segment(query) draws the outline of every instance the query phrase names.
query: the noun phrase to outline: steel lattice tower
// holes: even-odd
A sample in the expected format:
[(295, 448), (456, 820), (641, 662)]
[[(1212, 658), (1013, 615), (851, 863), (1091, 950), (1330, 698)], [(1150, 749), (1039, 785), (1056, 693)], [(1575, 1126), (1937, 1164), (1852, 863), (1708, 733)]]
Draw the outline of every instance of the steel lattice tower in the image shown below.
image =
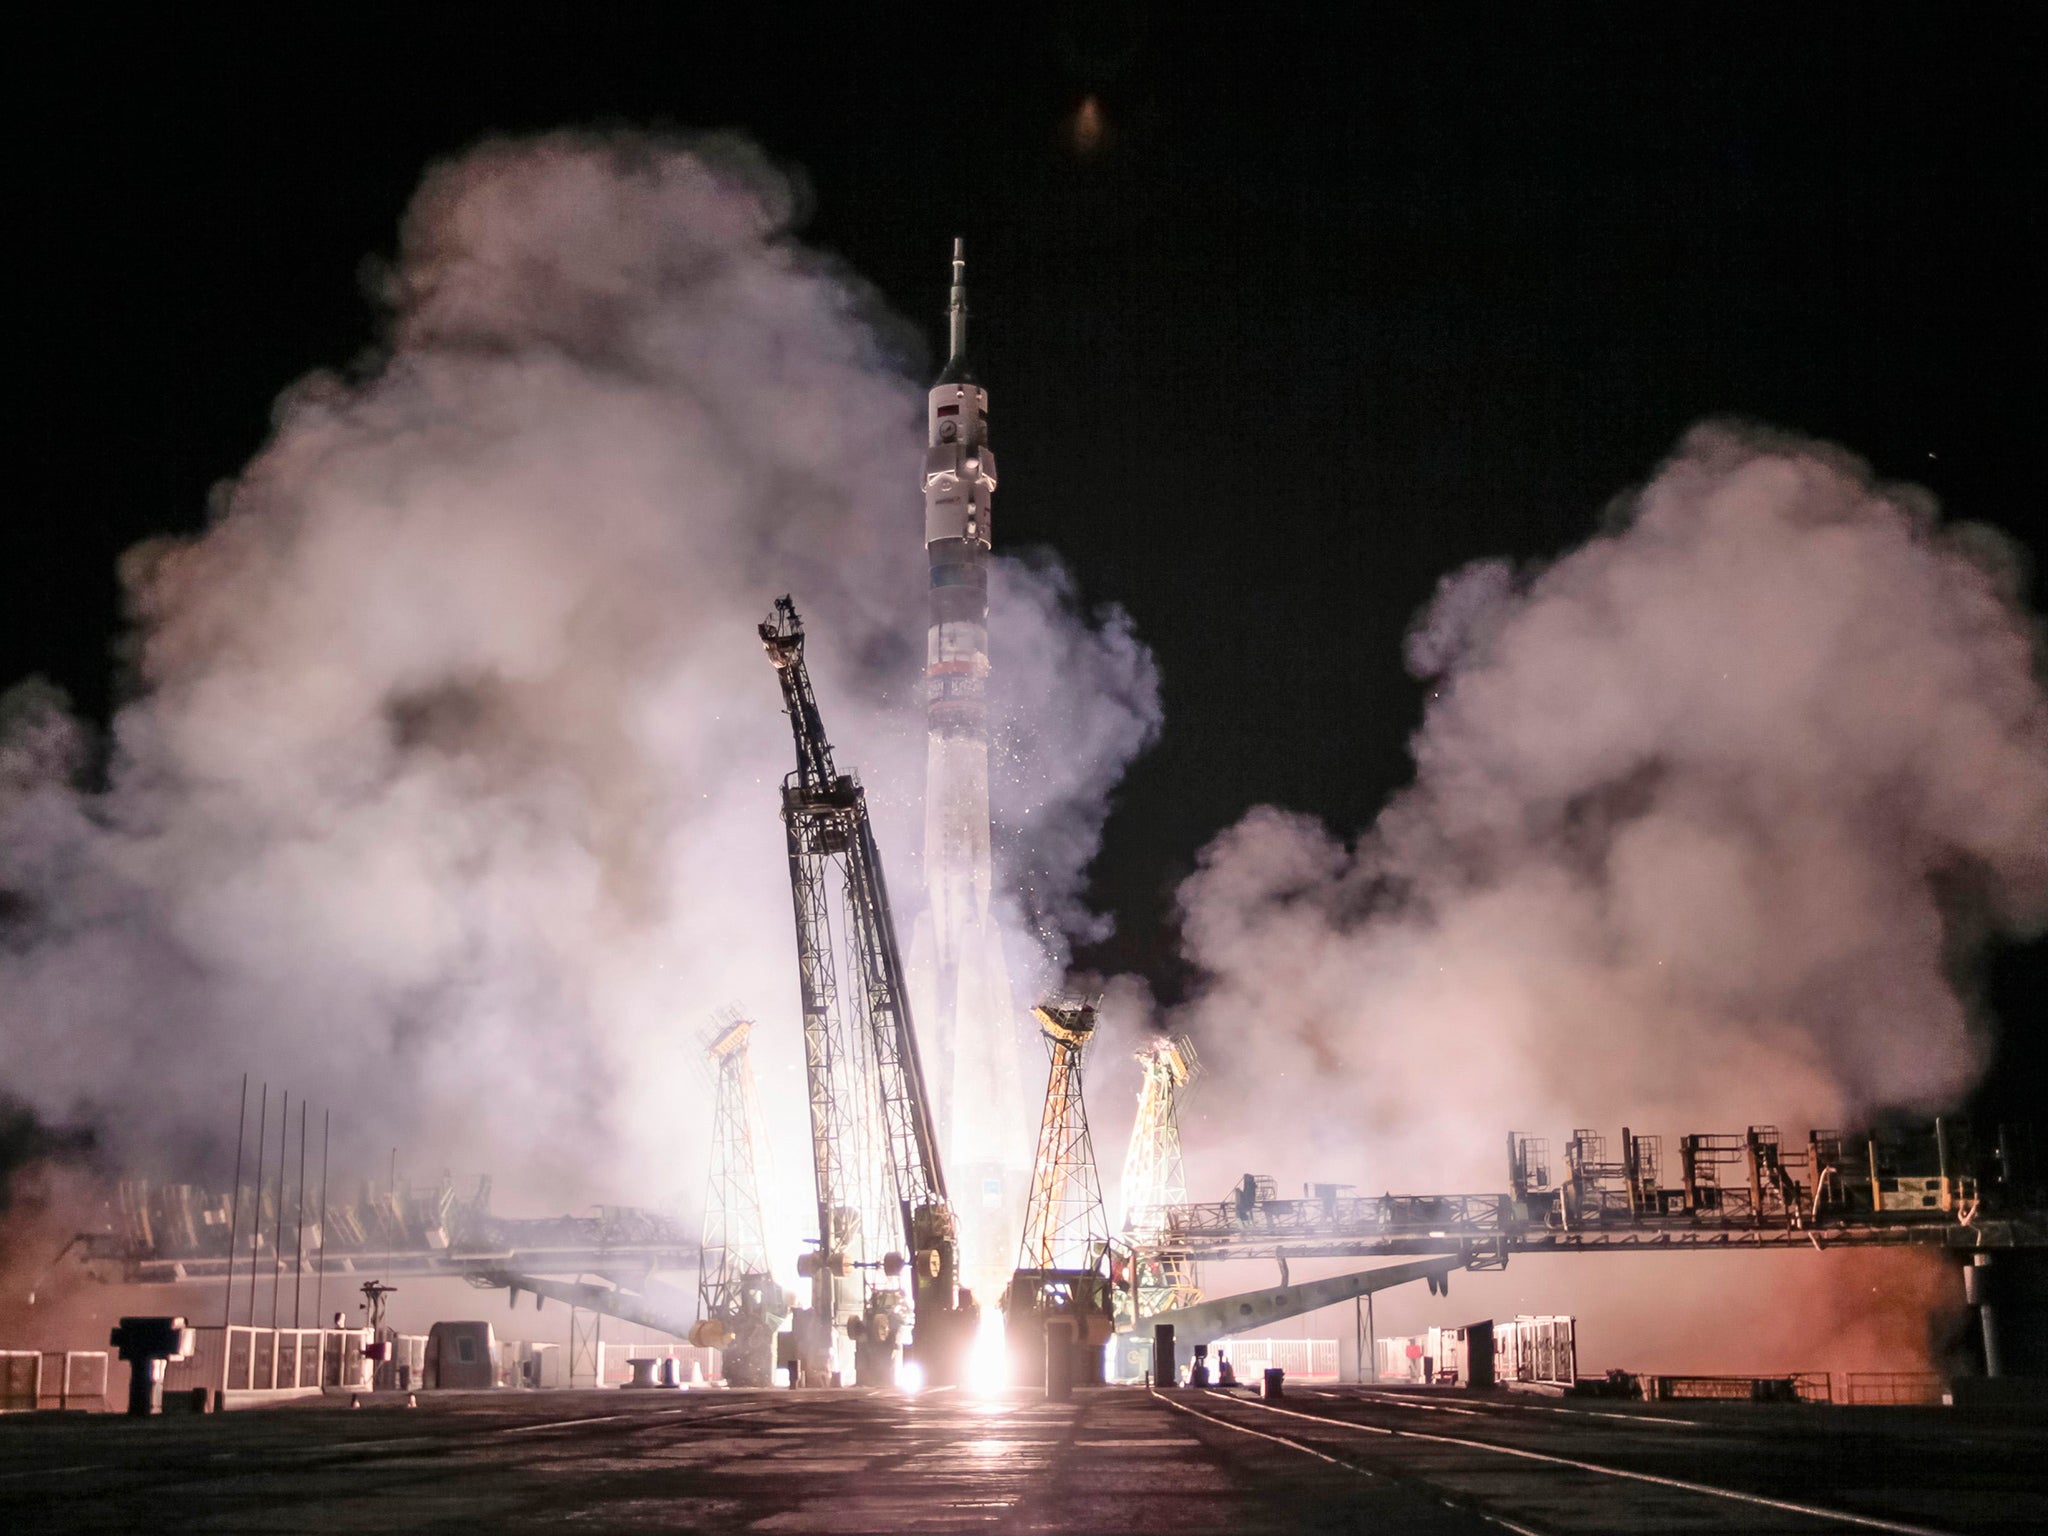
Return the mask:
[(1018, 1265), (1019, 1271), (1098, 1270), (1105, 1261), (1110, 1235), (1083, 1097), (1080, 1066), (1083, 1049), (1097, 1024), (1094, 1004), (1042, 1005), (1034, 1009), (1049, 1046), (1050, 1070)]
[(1201, 1298), (1192, 1261), (1185, 1253), (1161, 1252), (1152, 1246), (1161, 1232), (1165, 1208), (1187, 1202), (1187, 1189), (1177, 1112), (1179, 1094), (1194, 1077), (1198, 1065), (1191, 1045), (1185, 1039), (1161, 1038), (1136, 1053), (1144, 1074), (1121, 1182), (1124, 1238), (1145, 1251), (1135, 1276), (1137, 1314), (1142, 1317), (1197, 1303)]
[(909, 1275), (916, 1344), (934, 1384), (953, 1380), (976, 1318), (960, 1301), (957, 1226), (946, 1193), (931, 1096), (927, 1091), (883, 869), (859, 779), (837, 771), (804, 660), (804, 630), (787, 595), (757, 630), (778, 676), (793, 734), (798, 767), (784, 780), (782, 798), (795, 924), (819, 1232), (819, 1250), (800, 1259), (798, 1271), (812, 1280), (812, 1317), (799, 1331), (806, 1372), (827, 1371), (842, 1329), (857, 1341), (854, 1366), (861, 1385), (891, 1384), (902, 1319), (901, 1287), (871, 1284), (867, 1274)]
[(733, 1018), (706, 1043), (706, 1057), (715, 1075), (712, 1163), (700, 1244), (699, 1285), (700, 1312), (704, 1318), (725, 1320), (739, 1315), (745, 1279), (767, 1275), (769, 1266), (756, 1163), (756, 1096), (748, 1049), (752, 1021)]
[(786, 1309), (770, 1272), (757, 1169), (757, 1103), (748, 1047), (752, 1022), (730, 1015), (706, 1042), (706, 1059), (715, 1077), (712, 1165), (703, 1223), (699, 1263), (699, 1320), (690, 1341), (722, 1350), (725, 1378), (731, 1386), (764, 1387), (771, 1384), (774, 1366), (774, 1334)]

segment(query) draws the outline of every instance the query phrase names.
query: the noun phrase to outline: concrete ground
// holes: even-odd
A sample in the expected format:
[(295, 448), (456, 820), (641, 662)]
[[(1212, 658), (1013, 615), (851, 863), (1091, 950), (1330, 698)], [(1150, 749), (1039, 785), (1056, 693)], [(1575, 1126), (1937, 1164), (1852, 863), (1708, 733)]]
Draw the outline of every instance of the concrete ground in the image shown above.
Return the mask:
[(2030, 1532), (2048, 1529), (2048, 1419), (2006, 1411), (1613, 1404), (1348, 1388), (1297, 1390), (1271, 1406), (1241, 1394), (1086, 1390), (1067, 1403), (951, 1392), (510, 1392), (369, 1398), (359, 1412), (333, 1397), (277, 1408), (136, 1422), (112, 1416), (19, 1416), (0, 1421), (0, 1523), (9, 1533), (163, 1529), (198, 1532), (637, 1530), (844, 1532), (896, 1531), (1399, 1532), (1897, 1531)]

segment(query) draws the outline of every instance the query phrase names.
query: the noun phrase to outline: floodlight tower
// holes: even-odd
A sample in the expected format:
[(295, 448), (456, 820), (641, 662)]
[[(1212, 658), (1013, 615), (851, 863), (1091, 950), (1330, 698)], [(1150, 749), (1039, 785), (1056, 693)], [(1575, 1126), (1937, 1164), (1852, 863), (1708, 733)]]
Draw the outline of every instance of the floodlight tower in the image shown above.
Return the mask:
[(1083, 1098), (1080, 1065), (1083, 1050), (1096, 1025), (1096, 1008), (1086, 1003), (1075, 1005), (1044, 1004), (1034, 1009), (1049, 1047), (1050, 1070), (1018, 1265), (1019, 1270), (1074, 1270), (1100, 1268), (1108, 1245), (1109, 1231)]
[(1097, 1023), (1094, 1003), (1044, 1004), (1033, 1010), (1049, 1046), (1050, 1069), (1022, 1241), (1004, 1304), (1012, 1384), (1099, 1383), (1103, 1378), (1103, 1348), (1113, 1333), (1122, 1258), (1113, 1252), (1082, 1092), (1081, 1057)]
[(1185, 1254), (1158, 1248), (1166, 1208), (1187, 1202), (1187, 1188), (1178, 1122), (1178, 1099), (1199, 1068), (1191, 1042), (1181, 1038), (1161, 1037), (1136, 1053), (1144, 1075), (1121, 1181), (1122, 1233), (1140, 1254), (1134, 1281), (1137, 1316), (1142, 1317), (1195, 1304), (1202, 1299), (1192, 1260)]
[(737, 1388), (771, 1386), (775, 1363), (775, 1337), (787, 1308), (770, 1269), (759, 1191), (756, 1156), (757, 1104), (748, 1048), (752, 1022), (729, 1014), (706, 1043), (706, 1058), (715, 1076), (712, 1165), (700, 1244), (698, 1321), (689, 1335), (693, 1345), (720, 1350), (726, 1383)]

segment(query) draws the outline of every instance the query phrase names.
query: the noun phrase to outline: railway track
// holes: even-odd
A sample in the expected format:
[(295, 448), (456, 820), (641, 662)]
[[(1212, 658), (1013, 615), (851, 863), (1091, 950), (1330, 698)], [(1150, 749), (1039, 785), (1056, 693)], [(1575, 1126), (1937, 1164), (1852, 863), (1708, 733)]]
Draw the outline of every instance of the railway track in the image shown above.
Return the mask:
[(1428, 1488), (1504, 1529), (1533, 1536), (1677, 1530), (1782, 1534), (1862, 1530), (1914, 1536), (2037, 1530), (2048, 1505), (2033, 1474), (2043, 1439), (2036, 1431), (2014, 1431), (2008, 1449), (2018, 1478), (2013, 1497), (1954, 1498), (1945, 1492), (1939, 1461), (1915, 1455), (1918, 1421), (1735, 1411), (1694, 1416), (1358, 1389), (1291, 1395), (1283, 1405), (1236, 1393), (1153, 1393), (1163, 1406), (1211, 1426), (1211, 1435), (1254, 1437), (1358, 1474)]

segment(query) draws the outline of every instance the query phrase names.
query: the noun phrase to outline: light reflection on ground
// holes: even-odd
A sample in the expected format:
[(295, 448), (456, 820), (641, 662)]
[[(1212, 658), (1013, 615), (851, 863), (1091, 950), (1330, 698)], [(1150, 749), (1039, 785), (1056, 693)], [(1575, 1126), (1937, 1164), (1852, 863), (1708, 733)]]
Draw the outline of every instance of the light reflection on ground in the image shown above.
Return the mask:
[(1007, 1356), (1003, 1313), (995, 1306), (984, 1306), (968, 1364), (968, 1384), (970, 1391), (979, 1394), (1001, 1393), (1007, 1385)]

